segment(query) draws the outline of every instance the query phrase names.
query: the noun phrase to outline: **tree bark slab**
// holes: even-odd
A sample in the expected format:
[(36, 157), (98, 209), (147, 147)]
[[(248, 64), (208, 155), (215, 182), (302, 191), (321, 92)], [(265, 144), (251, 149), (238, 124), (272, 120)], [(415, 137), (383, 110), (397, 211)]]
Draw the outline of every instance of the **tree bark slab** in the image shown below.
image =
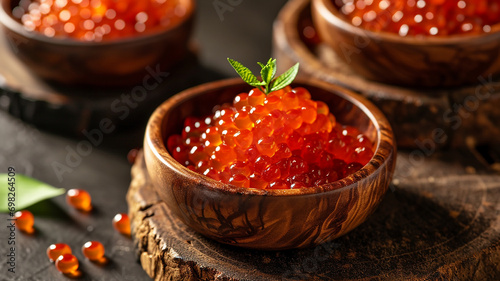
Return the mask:
[(416, 161), (404, 153), (400, 154), (392, 186), (379, 208), (365, 223), (346, 235), (311, 249), (280, 251), (257, 251), (223, 245), (208, 239), (192, 231), (171, 213), (167, 205), (160, 201), (149, 180), (141, 154), (132, 169), (132, 180), (127, 197), (132, 224), (133, 236), (141, 266), (155, 280), (381, 280), (500, 280), (500, 174), (476, 174), (470, 167), (466, 169), (459, 163), (471, 164), (472, 160), (463, 158), (457, 151), (448, 153), (438, 153), (421, 161)]

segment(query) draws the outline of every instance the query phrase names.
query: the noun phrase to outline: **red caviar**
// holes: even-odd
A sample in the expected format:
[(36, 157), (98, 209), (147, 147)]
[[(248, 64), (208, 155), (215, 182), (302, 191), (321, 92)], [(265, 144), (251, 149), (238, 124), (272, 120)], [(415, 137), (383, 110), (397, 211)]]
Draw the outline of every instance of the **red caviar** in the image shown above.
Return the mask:
[(352, 24), (373, 31), (386, 31), (398, 34), (401, 36), (413, 36), (417, 35), (434, 36), (443, 36), (457, 34), (477, 34), (491, 31), (491, 26), (500, 22), (500, 0), (469, 1), (461, 0), (334, 0), (335, 3)]
[(60, 255), (57, 259), (55, 263), (55, 265), (58, 271), (65, 274), (74, 274), (78, 271), (79, 264), (78, 259), (73, 255), (68, 253), (66, 254)]
[(86, 191), (82, 189), (71, 189), (67, 191), (66, 198), (67, 203), (71, 206), (81, 211), (83, 211), (87, 212), (92, 210), (91, 198), (90, 194)]
[(87, 241), (82, 247), (82, 252), (85, 257), (92, 261), (99, 261), (103, 259), (104, 257), (105, 251), (104, 247), (101, 242), (95, 241)]
[(34, 233), (35, 229), (34, 228), (34, 217), (32, 213), (27, 210), (24, 210), (16, 212), (14, 216), (16, 220), (15, 223), (16, 227), (23, 232), (30, 234)]
[(118, 213), (120, 214), (116, 214), (112, 221), (113, 226), (116, 230), (122, 234), (129, 236), (130, 236), (131, 233), (130, 222), (129, 216), (125, 213)]
[(64, 243), (58, 243), (56, 244), (52, 244), (48, 247), (46, 252), (51, 262), (53, 262), (57, 260), (59, 256), (66, 254), (72, 254), (71, 248), (66, 244)]
[(189, 117), (185, 120), (182, 135), (171, 135), (167, 140), (167, 148), (176, 160), (190, 169), (220, 181), (240, 187), (250, 187), (262, 189), (286, 189), (317, 186), (333, 182), (355, 172), (368, 163), (373, 155), (371, 142), (355, 128), (339, 124), (325, 103), (312, 100), (310, 94), (306, 89), (299, 87), (294, 89), (288, 87), (266, 95), (258, 89), (237, 95), (232, 103), (216, 107), (212, 116), (203, 118)]
[(68, 37), (84, 41), (104, 41), (157, 31), (162, 28), (175, 25), (187, 14), (185, 4), (180, 0), (143, 0), (139, 1), (123, 0), (118, 1), (114, 0), (21, 0), (18, 6), (13, 9), (12, 14), (21, 21), (26, 29), (30, 31), (37, 31), (49, 37)]

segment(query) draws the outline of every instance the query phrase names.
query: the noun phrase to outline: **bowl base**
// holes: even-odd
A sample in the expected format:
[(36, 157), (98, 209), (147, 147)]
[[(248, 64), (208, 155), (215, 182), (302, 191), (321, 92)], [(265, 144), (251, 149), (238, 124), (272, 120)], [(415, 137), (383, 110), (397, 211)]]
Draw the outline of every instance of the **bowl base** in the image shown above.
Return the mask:
[[(500, 189), (500, 175), (464, 175), (463, 166), (449, 163), (471, 163), (470, 159), (459, 158), (460, 154), (453, 151), (445, 155), (425, 159), (423, 165), (413, 166), (409, 154), (401, 153), (395, 178), (396, 187), (387, 196), (369, 220), (345, 236), (324, 243), (314, 248), (282, 251), (258, 251), (224, 245), (206, 238), (195, 232), (182, 223), (158, 197), (148, 175), (141, 151), (132, 169), (132, 179), (127, 196), (134, 243), (143, 269), (155, 280), (345, 280), (373, 279), (398, 280), (406, 276), (413, 276), (411, 280), (427, 280), (429, 276), (438, 276), (447, 280), (498, 280), (500, 276), (497, 267), (500, 262), (500, 221), (497, 214), (500, 209), (500, 193), (492, 191)], [(452, 189), (454, 196), (449, 196)]]

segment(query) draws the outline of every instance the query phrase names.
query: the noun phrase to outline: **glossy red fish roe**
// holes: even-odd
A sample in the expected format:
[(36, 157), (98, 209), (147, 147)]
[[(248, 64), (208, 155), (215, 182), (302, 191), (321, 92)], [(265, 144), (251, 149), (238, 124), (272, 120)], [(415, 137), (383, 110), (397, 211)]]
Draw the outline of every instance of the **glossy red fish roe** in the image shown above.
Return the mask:
[(32, 213), (30, 211), (26, 210), (22, 210), (15, 213), (14, 216), (16, 221), (15, 222), (16, 227), (21, 231), (30, 234), (34, 233), (34, 217)]
[(66, 198), (67, 203), (71, 206), (81, 211), (87, 211), (85, 212), (92, 210), (91, 198), (90, 194), (86, 191), (82, 189), (71, 189), (67, 191)]
[(340, 10), (353, 25), (362, 27), (369, 30), (376, 31), (385, 31), (395, 33), (401, 36), (413, 36), (417, 35), (434, 36), (444, 36), (456, 34), (477, 34), (491, 31), (493, 25), (500, 22), (500, 0), (469, 1), (463, 0), (333, 0)]
[(306, 43), (306, 47), (307, 46), (311, 49), (312, 49), (317, 45), (321, 43), (321, 40), (318, 34), (311, 18), (312, 17), (300, 17), (298, 24), (298, 28), (300, 37), (302, 42)]
[(67, 244), (63, 243), (56, 243), (58, 244), (53, 244), (48, 247), (46, 252), (51, 262), (52, 262), (56, 261), (58, 257), (64, 254), (70, 254), (72, 253), (71, 249)]
[(127, 159), (130, 164), (134, 164), (137, 158), (139, 151), (139, 149), (135, 148), (129, 151), (127, 155)]
[(64, 254), (59, 256), (56, 261), (55, 265), (58, 271), (65, 274), (73, 274), (77, 272), (79, 265), (78, 259), (73, 255), (68, 253), (69, 254)]
[(118, 1), (114, 0), (21, 0), (12, 12), (13, 16), (19, 19), (28, 31), (37, 31), (48, 37), (68, 37), (83, 41), (103, 41), (155, 32), (163, 28), (175, 25), (182, 20), (186, 13), (185, 1), (177, 0), (143, 0), (139, 1), (125, 0)]
[(118, 213), (120, 214), (116, 214), (112, 222), (113, 226), (116, 230), (122, 234), (130, 236), (129, 235), (131, 234), (130, 221), (129, 217), (127, 214), (123, 213)]
[(87, 241), (82, 247), (82, 252), (85, 257), (92, 261), (99, 261), (104, 258), (105, 251), (104, 247), (101, 242), (95, 241)]
[(241, 93), (236, 96), (233, 103), (215, 107), (212, 115), (198, 120), (210, 120), (203, 126), (194, 126), (194, 117), (188, 117), (184, 123), (184, 129), (180, 135), (170, 135), (166, 142), (167, 148), (175, 159), (190, 169), (219, 181), (241, 187), (249, 187), (263, 189), (285, 189), (310, 187), (330, 183), (355, 172), (364, 166), (373, 156), (372, 143), (354, 127), (339, 125), (325, 102), (311, 100), (311, 95), (305, 88), (286, 88), (266, 95), (258, 89), (254, 89), (248, 93)]

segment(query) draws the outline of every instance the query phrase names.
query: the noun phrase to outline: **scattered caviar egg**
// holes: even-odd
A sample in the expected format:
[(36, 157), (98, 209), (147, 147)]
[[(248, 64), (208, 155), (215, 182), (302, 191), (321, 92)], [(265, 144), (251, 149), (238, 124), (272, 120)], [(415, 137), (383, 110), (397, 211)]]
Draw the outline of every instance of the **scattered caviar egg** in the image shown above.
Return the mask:
[(23, 232), (30, 234), (34, 233), (34, 218), (33, 214), (29, 211), (25, 210), (20, 211), (16, 212), (14, 216), (16, 220), (15, 223), (16, 227)]
[(59, 256), (56, 260), (55, 265), (58, 271), (65, 274), (71, 274), (77, 272), (79, 265), (78, 259), (73, 255), (68, 253), (69, 254), (64, 254)]
[(70, 254), (72, 253), (71, 249), (67, 244), (63, 243), (56, 243), (58, 244), (53, 244), (48, 247), (46, 252), (51, 262), (52, 262), (56, 261), (59, 256), (66, 254)]
[(136, 160), (137, 156), (139, 152), (139, 149), (134, 148), (129, 151), (127, 155), (127, 159), (130, 164), (134, 164)]
[(90, 194), (86, 191), (81, 189), (71, 189), (67, 191), (66, 199), (68, 204), (73, 207), (79, 210), (84, 211), (89, 211), (92, 209), (91, 198)]
[(322, 42), (315, 28), (311, 18), (309, 17), (300, 17), (300, 19), (298, 25), (298, 29), (300, 32), (299, 34), (303, 42), (310, 48), (315, 46)]
[(37, 31), (48, 37), (65, 37), (83, 41), (104, 41), (144, 34), (152, 33), (167, 27), (174, 26), (180, 22), (186, 14), (188, 8), (183, 0), (143, 0), (139, 1), (127, 0), (74, 0), (70, 1), (38, 0), (24, 0), (19, 2), (18, 6), (14, 7), (12, 13), (24, 26), (29, 31)]
[(376, 31), (384, 31), (391, 32), (403, 36), (413, 36), (417, 35), (432, 36), (444, 36), (458, 34), (478, 34), (491, 31), (491, 26), (500, 22), (500, 0), (469, 1), (459, 0), (413, 0), (409, 1), (405, 0), (333, 0), (340, 10), (353, 25), (362, 27), (369, 30)]
[(118, 215), (117, 213), (113, 219), (113, 226), (116, 230), (122, 234), (126, 235), (130, 235), (131, 231), (130, 226), (130, 222), (129, 217), (127, 214), (123, 213), (119, 213)]
[[(285, 189), (313, 187), (333, 182), (357, 171), (369, 162), (373, 155), (371, 141), (354, 127), (339, 124), (326, 103), (312, 100), (308, 90), (301, 87), (295, 88), (285, 87), (284, 89), (270, 93), (266, 96), (261, 90), (256, 88), (246, 93), (241, 93), (236, 96), (232, 104), (213, 108), (213, 116), (205, 116), (199, 120), (217, 120), (200, 129), (196, 128), (187, 121), (181, 134), (168, 136), (166, 145), (172, 156), (179, 162), (194, 171), (220, 181), (237, 187), (267, 189)], [(188, 137), (194, 137), (191, 141), (187, 142)], [(192, 120), (193, 116), (185, 120)]]
[(98, 261), (103, 259), (105, 252), (104, 246), (100, 242), (96, 241), (87, 241), (82, 247), (82, 252), (85, 257), (92, 261)]

